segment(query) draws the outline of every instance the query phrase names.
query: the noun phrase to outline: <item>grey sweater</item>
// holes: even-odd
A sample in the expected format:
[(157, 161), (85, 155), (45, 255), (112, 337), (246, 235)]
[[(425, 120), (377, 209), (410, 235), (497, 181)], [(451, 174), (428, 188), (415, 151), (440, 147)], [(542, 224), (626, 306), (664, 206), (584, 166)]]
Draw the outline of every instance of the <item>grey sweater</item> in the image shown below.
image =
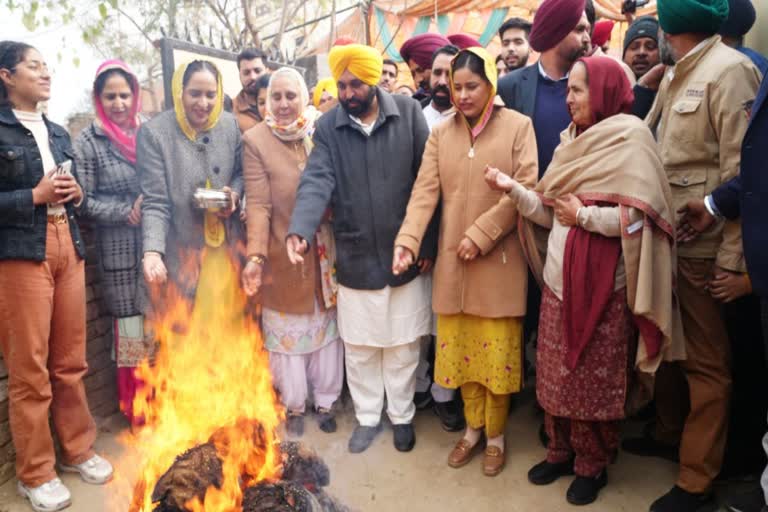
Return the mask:
[[(404, 96), (395, 96), (378, 90), (379, 115), (369, 136), (339, 105), (321, 117), (314, 133), (314, 147), (300, 182), (289, 231), (312, 243), (315, 232), (328, 206), (333, 211), (333, 226), (336, 244), (336, 267), (339, 284), (350, 288), (372, 290), (405, 284), (418, 275), (416, 267), (398, 276), (393, 275), (391, 268), (395, 237), (402, 223), (413, 186), (418, 172), (429, 131), (419, 103)], [(437, 225), (434, 219), (423, 244), (421, 257), (434, 259), (436, 254)]]
[[(211, 130), (198, 134), (196, 141), (190, 141), (179, 128), (174, 112), (170, 110), (162, 113), (141, 126), (137, 138), (137, 167), (143, 199), (142, 208), (143, 247), (145, 252), (154, 251), (163, 254), (169, 277), (188, 294), (194, 294), (197, 282), (181, 282), (179, 272), (181, 264), (180, 252), (186, 249), (198, 250), (204, 247), (203, 212), (193, 206), (193, 195), (196, 188), (205, 186), (208, 179), (212, 188), (230, 187), (242, 197), (243, 187), (241, 156), (241, 135), (233, 114), (223, 112), (217, 124)], [(234, 214), (229, 222), (236, 222)], [(229, 242), (233, 241), (228, 233)]]

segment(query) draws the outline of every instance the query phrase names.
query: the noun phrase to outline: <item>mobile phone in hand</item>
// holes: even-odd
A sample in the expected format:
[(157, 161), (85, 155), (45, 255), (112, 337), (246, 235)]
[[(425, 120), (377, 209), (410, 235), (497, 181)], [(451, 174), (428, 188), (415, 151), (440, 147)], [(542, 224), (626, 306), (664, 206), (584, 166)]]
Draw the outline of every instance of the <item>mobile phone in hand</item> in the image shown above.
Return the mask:
[(71, 175), (72, 162), (71, 160), (67, 160), (57, 165), (55, 176), (62, 176)]

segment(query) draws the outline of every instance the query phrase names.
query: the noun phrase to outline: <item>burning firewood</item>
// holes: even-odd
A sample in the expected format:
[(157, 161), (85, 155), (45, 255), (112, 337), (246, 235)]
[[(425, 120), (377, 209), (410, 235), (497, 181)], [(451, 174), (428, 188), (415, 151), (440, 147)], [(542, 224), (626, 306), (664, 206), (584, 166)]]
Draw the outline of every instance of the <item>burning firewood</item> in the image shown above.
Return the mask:
[[(315, 451), (297, 442), (281, 442), (280, 447), (281, 467), (280, 480), (276, 482), (261, 482), (244, 490), (242, 511), (247, 512), (343, 512), (348, 510), (320, 489), (330, 483), (330, 470)], [(168, 470), (159, 479), (152, 493), (152, 501), (155, 505), (154, 512), (189, 512), (185, 505), (196, 499), (202, 503), (209, 487), (220, 488), (223, 479), (222, 452), (227, 452), (228, 446), (223, 440), (227, 429), (219, 429), (207, 443), (192, 448), (177, 458)], [(260, 441), (254, 448), (258, 449), (266, 441), (260, 428), (253, 428), (254, 438)], [(243, 475), (243, 482), (248, 480), (247, 475)]]
[(262, 483), (246, 489), (243, 502), (243, 512), (324, 512), (320, 504), (310, 491), (298, 484), (282, 481), (273, 484), (269, 483)]
[(282, 462), (282, 480), (297, 483), (302, 485), (313, 492), (322, 487), (328, 486), (330, 482), (330, 473), (328, 467), (320, 458), (315, 451), (298, 442), (285, 441), (280, 444), (280, 450)]
[(202, 502), (209, 487), (220, 488), (223, 478), (223, 468), (215, 447), (211, 442), (193, 448), (178, 457), (171, 467), (158, 481), (152, 493), (152, 502), (158, 504), (153, 512), (186, 512), (185, 504), (196, 498)]

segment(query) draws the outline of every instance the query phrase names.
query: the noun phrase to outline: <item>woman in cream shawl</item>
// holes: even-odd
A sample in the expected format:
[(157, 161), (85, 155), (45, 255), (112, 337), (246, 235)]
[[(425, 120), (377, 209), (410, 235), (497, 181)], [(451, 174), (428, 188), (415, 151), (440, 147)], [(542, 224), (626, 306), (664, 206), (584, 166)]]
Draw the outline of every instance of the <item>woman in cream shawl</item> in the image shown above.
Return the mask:
[[(672, 344), (677, 308), (673, 295), (674, 229), (671, 195), (654, 139), (642, 121), (628, 114), (634, 97), (627, 78), (614, 60), (595, 56), (578, 61), (570, 74), (567, 101), (572, 120), (544, 177), (532, 192), (495, 169), (486, 170), (486, 180), (492, 188), (507, 190), (524, 218), (521, 229), (529, 262), (543, 286), (537, 357), (537, 396), (546, 413), (545, 424), (550, 439), (546, 460), (530, 469), (529, 480), (536, 485), (549, 484), (561, 476), (577, 473), (565, 497), (571, 504), (591, 504), (607, 481), (606, 468), (616, 452), (634, 366), (645, 372), (654, 372), (662, 356), (677, 358)], [(537, 249), (541, 248), (541, 229), (547, 230), (545, 255)]]

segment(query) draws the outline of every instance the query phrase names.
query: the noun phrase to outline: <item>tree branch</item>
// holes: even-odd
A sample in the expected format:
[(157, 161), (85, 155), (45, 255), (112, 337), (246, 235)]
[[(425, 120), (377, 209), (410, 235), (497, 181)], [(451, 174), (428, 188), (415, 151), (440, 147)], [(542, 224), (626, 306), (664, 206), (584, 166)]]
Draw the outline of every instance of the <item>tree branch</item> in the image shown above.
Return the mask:
[(147, 33), (145, 29), (138, 24), (133, 17), (128, 14), (118, 6), (116, 9), (118, 13), (126, 18), (142, 35), (150, 44), (154, 44), (154, 39)]
[(251, 9), (251, 4), (250, 0), (242, 0), (242, 6), (244, 13), (244, 20), (246, 28), (250, 35), (252, 43), (255, 47), (260, 48), (261, 44), (259, 33), (259, 29), (255, 28), (255, 17)]

